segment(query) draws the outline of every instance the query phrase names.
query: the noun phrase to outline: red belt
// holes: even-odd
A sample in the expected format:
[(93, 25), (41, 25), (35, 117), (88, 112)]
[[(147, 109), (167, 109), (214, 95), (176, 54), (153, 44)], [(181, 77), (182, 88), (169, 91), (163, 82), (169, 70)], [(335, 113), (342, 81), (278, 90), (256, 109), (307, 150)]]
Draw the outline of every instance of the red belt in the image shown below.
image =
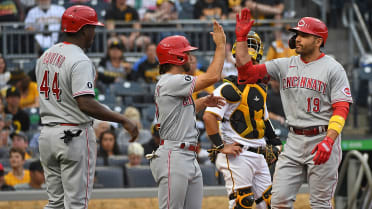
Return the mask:
[(317, 126), (302, 128), (298, 128), (291, 126), (290, 125), (289, 130), (292, 132), (298, 135), (313, 136), (314, 136), (327, 131), (328, 127), (329, 126)]
[(61, 123), (58, 125), (63, 126), (79, 126), (80, 124), (66, 123)]
[[(187, 150), (196, 152), (197, 150), (197, 146), (195, 145), (190, 144), (187, 148), (186, 146), (186, 143), (181, 143), (179, 147), (182, 149), (188, 148), (187, 149)], [(161, 140), (160, 145), (164, 145), (165, 140)]]

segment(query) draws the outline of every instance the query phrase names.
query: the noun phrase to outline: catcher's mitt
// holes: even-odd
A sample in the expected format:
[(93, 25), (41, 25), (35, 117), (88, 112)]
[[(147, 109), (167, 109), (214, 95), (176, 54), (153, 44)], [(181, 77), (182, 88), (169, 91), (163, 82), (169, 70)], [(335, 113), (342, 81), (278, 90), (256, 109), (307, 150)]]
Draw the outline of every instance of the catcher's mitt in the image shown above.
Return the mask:
[(276, 162), (280, 153), (280, 151), (276, 146), (268, 145), (267, 144), (265, 151), (261, 154), (263, 154), (269, 166), (270, 166)]
[(215, 147), (212, 148), (207, 150), (207, 151), (209, 154), (208, 156), (211, 162), (214, 164), (216, 160), (217, 156), (218, 152), (219, 154), (219, 149), (218, 149)]

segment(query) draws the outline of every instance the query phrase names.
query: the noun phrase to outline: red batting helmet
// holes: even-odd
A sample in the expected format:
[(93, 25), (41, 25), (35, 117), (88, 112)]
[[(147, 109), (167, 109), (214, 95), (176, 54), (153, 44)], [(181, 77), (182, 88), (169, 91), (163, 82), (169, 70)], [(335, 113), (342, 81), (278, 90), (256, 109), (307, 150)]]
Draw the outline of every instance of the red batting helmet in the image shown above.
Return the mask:
[(322, 38), (323, 40), (323, 45), (325, 44), (328, 36), (328, 30), (326, 25), (320, 20), (316, 18), (310, 17), (302, 17), (298, 22), (297, 27), (295, 27), (288, 30), (294, 32), (295, 32), (299, 31), (317, 36)]
[(183, 36), (174, 35), (176, 36), (171, 36), (167, 37), (160, 41), (160, 42), (157, 47), (156, 51), (158, 59), (160, 64), (163, 64), (168, 63), (178, 65), (182, 65), (187, 62), (188, 58), (188, 57), (184, 52), (190, 51), (199, 49), (190, 45), (188, 40)]
[(78, 32), (83, 26), (88, 25), (104, 26), (104, 24), (98, 21), (97, 14), (95, 10), (88, 6), (76, 5), (70, 7), (66, 9), (62, 16), (61, 24), (61, 28), (62, 32)]

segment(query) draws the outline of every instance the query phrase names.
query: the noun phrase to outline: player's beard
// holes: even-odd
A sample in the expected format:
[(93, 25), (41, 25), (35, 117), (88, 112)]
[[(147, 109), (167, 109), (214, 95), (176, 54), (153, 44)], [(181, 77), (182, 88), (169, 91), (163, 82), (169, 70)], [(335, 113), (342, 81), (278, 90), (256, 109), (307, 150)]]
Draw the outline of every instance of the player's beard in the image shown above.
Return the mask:
[(190, 63), (186, 62), (188, 63), (185, 63), (183, 66), (182, 64), (182, 68), (184, 69), (184, 73), (185, 71), (186, 73), (190, 71)]

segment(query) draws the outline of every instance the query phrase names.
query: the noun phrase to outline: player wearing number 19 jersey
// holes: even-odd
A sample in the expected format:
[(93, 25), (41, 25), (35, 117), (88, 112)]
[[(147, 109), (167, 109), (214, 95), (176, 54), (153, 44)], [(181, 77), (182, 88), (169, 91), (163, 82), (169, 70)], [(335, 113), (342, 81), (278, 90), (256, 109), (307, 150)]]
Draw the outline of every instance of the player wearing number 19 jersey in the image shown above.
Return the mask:
[(243, 83), (251, 82), (269, 74), (271, 78), (280, 82), (280, 92), (284, 110), (290, 129), (287, 141), (277, 163), (273, 180), (271, 204), (271, 208), (292, 208), (297, 193), (302, 183), (305, 172), (309, 184), (311, 208), (319, 208), (328, 209), (332, 208), (331, 200), (334, 194), (338, 176), (338, 166), (341, 160), (341, 134), (349, 109), (349, 105), (353, 102), (346, 73), (341, 64), (321, 51), (327, 40), (328, 32), (327, 26), (321, 21), (312, 17), (304, 17), (299, 20), (297, 26), (289, 30), (295, 33), (288, 44), (300, 55), (287, 58), (274, 59), (261, 65), (252, 65), (251, 58), (245, 54), (246, 48), (245, 40), (252, 24), (249, 10), (243, 8), (241, 18), (237, 15), (236, 34), (238, 42), (236, 51), (239, 81)]

